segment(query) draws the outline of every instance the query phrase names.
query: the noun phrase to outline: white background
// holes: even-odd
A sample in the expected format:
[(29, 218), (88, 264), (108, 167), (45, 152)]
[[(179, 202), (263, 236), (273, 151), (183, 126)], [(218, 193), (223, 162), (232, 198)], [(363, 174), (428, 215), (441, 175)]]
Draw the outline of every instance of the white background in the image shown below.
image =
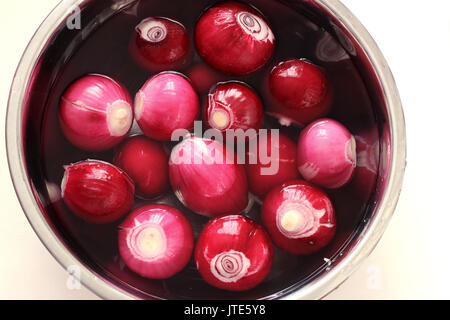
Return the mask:
[[(402, 194), (395, 214), (381, 241), (372, 254), (342, 286), (329, 295), (327, 299), (450, 299), (449, 247), (450, 243), (450, 194), (447, 181), (449, 177), (449, 131), (450, 107), (449, 101), (450, 83), (449, 69), (450, 47), (450, 2), (446, 0), (380, 0), (374, 1), (342, 0), (372, 34), (388, 61), (395, 77), (402, 97), (407, 125), (408, 143), (408, 165)], [(19, 205), (11, 183), (6, 158), (4, 142), (4, 121), (0, 120), (0, 299), (99, 299), (87, 289), (69, 290), (66, 285), (68, 274), (54, 259), (43, 246), (29, 225)], [(38, 26), (59, 0), (21, 0), (4, 2), (0, 11), (0, 110), (3, 120), (5, 116), (10, 84), (21, 55)]]

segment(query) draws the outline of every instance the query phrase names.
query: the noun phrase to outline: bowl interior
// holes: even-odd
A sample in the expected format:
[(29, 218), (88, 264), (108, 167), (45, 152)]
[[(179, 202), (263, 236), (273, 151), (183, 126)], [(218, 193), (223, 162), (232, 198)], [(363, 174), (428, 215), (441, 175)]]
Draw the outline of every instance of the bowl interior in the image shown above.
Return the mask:
[[(262, 11), (272, 25), (279, 42), (290, 43), (277, 49), (272, 62), (260, 74), (268, 72), (275, 62), (288, 58), (306, 58), (324, 67), (330, 75), (336, 94), (332, 112), (329, 116), (344, 123), (357, 138), (358, 164), (354, 178), (348, 186), (338, 190), (327, 190), (335, 205), (338, 221), (338, 229), (334, 241), (321, 251), (311, 256), (294, 256), (277, 249), (271, 273), (261, 285), (247, 292), (231, 293), (216, 289), (206, 284), (199, 275), (192, 260), (183, 272), (170, 279), (162, 281), (144, 279), (130, 271), (121, 260), (117, 248), (117, 223), (104, 226), (90, 225), (76, 218), (66, 207), (60, 198), (60, 185), (65, 165), (88, 159), (111, 161), (114, 150), (97, 154), (82, 151), (72, 146), (64, 137), (58, 123), (58, 106), (61, 95), (67, 86), (77, 78), (89, 73), (105, 74), (121, 80), (133, 96), (151, 74), (137, 66), (128, 53), (128, 42), (135, 25), (148, 16), (168, 16), (183, 22), (192, 34), (196, 22), (204, 9), (216, 2), (211, 0), (181, 1), (174, 0), (118, 1), (92, 1), (83, 1), (80, 7), (81, 29), (76, 28), (76, 16), (68, 14), (67, 20), (54, 31), (51, 39), (35, 64), (33, 74), (27, 85), (23, 122), (25, 163), (35, 197), (48, 224), (68, 250), (85, 266), (103, 280), (137, 298), (178, 299), (254, 299), (282, 297), (302, 288), (313, 280), (323, 275), (344, 259), (348, 251), (362, 236), (362, 232), (374, 217), (374, 206), (383, 193), (383, 177), (387, 174), (386, 163), (389, 159), (389, 130), (386, 120), (386, 102), (379, 82), (367, 58), (358, 43), (340, 23), (313, 1), (286, 0), (280, 1), (254, 0), (246, 1)], [(185, 209), (172, 194), (168, 194), (156, 202), (171, 204), (186, 213), (197, 235), (208, 220)], [(237, 78), (259, 89), (260, 76)], [(296, 128), (282, 128), (283, 132), (296, 139), (300, 131)], [(255, 204), (249, 215), (259, 222), (259, 205)], [(276, 120), (267, 117), (265, 126), (276, 127)], [(136, 206), (147, 203), (137, 199)], [(202, 61), (195, 54), (194, 63)]]

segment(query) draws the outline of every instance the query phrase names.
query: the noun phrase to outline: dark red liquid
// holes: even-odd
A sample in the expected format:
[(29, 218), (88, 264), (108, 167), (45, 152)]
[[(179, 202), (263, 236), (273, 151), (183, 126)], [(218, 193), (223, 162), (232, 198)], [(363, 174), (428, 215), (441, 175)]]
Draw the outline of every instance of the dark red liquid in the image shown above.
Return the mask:
[[(114, 150), (99, 154), (81, 151), (67, 141), (60, 130), (57, 116), (60, 97), (65, 89), (76, 79), (89, 73), (104, 74), (118, 79), (127, 87), (133, 96), (152, 74), (140, 67), (129, 54), (128, 45), (135, 26), (143, 19), (150, 16), (160, 16), (174, 19), (184, 24), (192, 38), (195, 25), (202, 12), (216, 1), (147, 0), (137, 2), (113, 14), (106, 3), (111, 6), (112, 1), (101, 1), (101, 7), (86, 8), (86, 14), (82, 16), (82, 30), (65, 30), (55, 43), (59, 52), (57, 61), (51, 60), (51, 53), (43, 64), (41, 78), (50, 79), (42, 122), (35, 126), (40, 127), (40, 148), (30, 147), (27, 153), (32, 173), (36, 171), (35, 184), (46, 207), (49, 221), (54, 225), (70, 248), (98, 273), (126, 289), (143, 298), (156, 297), (171, 299), (207, 299), (214, 298), (229, 299), (274, 297), (279, 291), (295, 285), (300, 286), (316, 274), (324, 271), (327, 265), (323, 258), (334, 259), (348, 243), (358, 227), (363, 223), (374, 188), (378, 163), (378, 131), (374, 109), (363, 79), (350, 56), (331, 34), (298, 11), (279, 1), (258, 0), (248, 1), (261, 11), (270, 23), (277, 39), (276, 51), (272, 61), (262, 70), (248, 77), (223, 77), (223, 80), (240, 80), (250, 85), (262, 96), (261, 88), (265, 76), (278, 61), (294, 58), (305, 58), (325, 68), (332, 81), (335, 91), (332, 111), (329, 116), (343, 123), (357, 137), (361, 161), (354, 179), (348, 186), (336, 191), (326, 190), (333, 202), (337, 215), (337, 233), (332, 243), (316, 254), (309, 256), (294, 256), (276, 248), (274, 266), (266, 280), (256, 288), (244, 293), (232, 293), (213, 288), (204, 282), (198, 273), (192, 259), (185, 271), (168, 280), (156, 281), (141, 278), (125, 267), (119, 256), (117, 244), (117, 223), (104, 226), (91, 225), (75, 217), (62, 202), (49, 195), (42, 180), (48, 185), (59, 186), (63, 175), (65, 165), (88, 159), (96, 159), (112, 162)], [(188, 216), (197, 236), (208, 219), (185, 209), (170, 192), (158, 202), (174, 205)], [(301, 131), (298, 127), (280, 129), (296, 141)], [(266, 117), (266, 128), (280, 128), (275, 118)], [(195, 52), (191, 65), (179, 72), (185, 73), (194, 65), (203, 62)], [(259, 221), (259, 205), (255, 204), (249, 216)], [(136, 198), (136, 207), (148, 203)], [(94, 28), (90, 19), (95, 16), (98, 20)], [(109, 12), (106, 18), (99, 18), (102, 12)], [(367, 169), (366, 161), (371, 163), (371, 168)], [(362, 151), (371, 149), (373, 153)], [(31, 126), (30, 132), (36, 127)]]

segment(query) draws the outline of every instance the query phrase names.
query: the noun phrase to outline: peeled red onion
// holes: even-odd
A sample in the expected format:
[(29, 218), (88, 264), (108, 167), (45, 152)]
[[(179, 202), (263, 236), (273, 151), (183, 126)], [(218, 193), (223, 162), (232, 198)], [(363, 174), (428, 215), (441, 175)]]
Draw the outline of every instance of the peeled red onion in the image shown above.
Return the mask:
[(113, 147), (120, 143), (128, 133), (132, 125), (133, 119), (132, 100), (126, 88), (121, 84), (115, 80), (103, 75), (89, 75), (81, 78), (75, 82), (66, 90), (61, 98), (59, 113), (59, 118), (62, 131), (69, 141), (76, 146), (82, 149), (90, 151), (103, 151)]
[(132, 270), (143, 277), (154, 279), (166, 279), (172, 277), (183, 269), (189, 261), (194, 247), (194, 237), (191, 225), (187, 219), (181, 212), (174, 208), (166, 205), (158, 204), (151, 204), (139, 208), (135, 210), (123, 221), (119, 227), (119, 251), (122, 258), (126, 265)]
[(194, 122), (198, 117), (200, 112), (200, 106), (197, 94), (189, 81), (183, 76), (179, 74), (171, 72), (165, 72), (154, 76), (148, 80), (136, 95), (134, 107), (135, 117), (140, 127), (145, 135), (155, 140), (164, 141), (170, 141), (172, 137), (173, 132), (178, 129), (184, 129), (189, 130), (193, 128)]
[(272, 190), (267, 196), (263, 203), (261, 214), (262, 220), (272, 239), (277, 246), (293, 254), (311, 254), (318, 251), (329, 243), (334, 236), (336, 229), (336, 221), (335, 212), (331, 201), (325, 192), (306, 182), (299, 180), (295, 180), (277, 187)]
[(272, 69), (268, 79), (267, 106), (267, 110), (268, 114), (277, 117), (282, 125), (290, 125), (291, 122), (301, 126), (305, 126), (311, 122), (326, 115), (329, 111), (332, 104), (333, 92), (331, 84), (324, 70), (317, 66), (305, 60), (295, 59), (282, 62)]
[(202, 62), (195, 65), (190, 68), (186, 73), (187, 77), (188, 77), (199, 94), (207, 94), (214, 85), (223, 80), (224, 80), (225, 76), (214, 69), (207, 65)]
[(204, 120), (208, 127), (216, 129), (223, 133), (227, 130), (235, 130), (242, 129), (244, 132), (250, 129), (259, 130), (262, 126), (264, 119), (264, 111), (262, 103), (259, 97), (254, 90), (247, 85), (243, 83), (235, 81), (231, 81), (218, 84), (210, 90), (207, 101), (204, 107)]
[(299, 177), (296, 158), (297, 154), (297, 145), (291, 139), (283, 134), (279, 133), (274, 134), (269, 131), (269, 134), (260, 136), (251, 141), (250, 146), (257, 145), (257, 149), (250, 148), (247, 157), (247, 162), (245, 166), (250, 191), (262, 201), (270, 190), (279, 185), (288, 181), (293, 180)]
[(248, 202), (248, 192), (247, 181), (243, 165), (236, 164), (234, 152), (228, 149), (218, 141), (195, 137), (193, 136), (186, 139), (175, 147), (172, 151), (169, 164), (169, 171), (171, 186), (180, 201), (191, 210), (199, 214), (210, 217), (215, 217), (224, 214), (238, 214), (242, 212), (246, 209)]
[(269, 237), (262, 227), (252, 220), (243, 216), (237, 215), (229, 215), (211, 220), (203, 229), (198, 238), (194, 254), (197, 268), (204, 280), (211, 285), (221, 289), (232, 291), (242, 291), (251, 289), (261, 283), (267, 276), (270, 271), (273, 261), (273, 246)]
[(89, 160), (70, 165), (65, 167), (65, 173), (61, 185), (61, 196), (65, 203), (74, 214), (89, 222), (100, 224), (111, 223), (121, 218), (132, 209), (134, 202), (134, 194), (135, 188), (133, 182), (125, 172), (113, 165), (106, 162), (94, 160)]
[(116, 152), (114, 160), (114, 164), (125, 171), (133, 180), (136, 186), (136, 193), (139, 197), (147, 199), (152, 199), (161, 195), (169, 189), (169, 173), (168, 164), (169, 156), (163, 145), (158, 142), (153, 141), (144, 136), (133, 136), (122, 143)]
[(340, 122), (330, 119), (320, 119), (307, 126), (301, 133), (298, 143), (298, 154), (297, 158), (299, 171), (305, 180), (326, 188), (331, 189), (339, 188), (345, 185), (352, 179), (356, 166), (357, 155), (356, 152), (356, 141), (352, 134)]
[(171, 19), (159, 17), (150, 17), (141, 21), (136, 27), (130, 44), (131, 52), (137, 62), (151, 72), (158, 72), (166, 70), (175, 70), (182, 67), (188, 62), (190, 55), (190, 43), (188, 34), (186, 28), (180, 23)]
[(201, 57), (214, 68), (224, 73), (234, 75), (245, 75), (256, 71), (264, 66), (271, 58), (273, 54), (275, 45), (275, 37), (269, 25), (263, 16), (254, 8), (242, 3), (233, 1), (227, 1), (212, 7), (202, 15), (196, 27), (195, 34), (195, 39), (198, 51)]

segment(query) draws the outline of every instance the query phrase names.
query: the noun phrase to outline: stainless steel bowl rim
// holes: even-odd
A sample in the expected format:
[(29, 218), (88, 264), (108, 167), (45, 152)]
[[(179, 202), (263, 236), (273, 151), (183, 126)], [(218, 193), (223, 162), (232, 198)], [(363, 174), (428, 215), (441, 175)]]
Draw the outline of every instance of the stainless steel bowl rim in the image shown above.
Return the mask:
[[(298, 290), (281, 297), (273, 296), (273, 298), (288, 299), (321, 299), (336, 288), (350, 276), (375, 247), (385, 230), (395, 209), (401, 190), (406, 163), (406, 129), (400, 97), (393, 77), (386, 61), (377, 45), (368, 32), (353, 14), (339, 0), (314, 0), (318, 5), (326, 10), (346, 28), (358, 42), (369, 59), (382, 87), (387, 104), (391, 146), (391, 161), (383, 197), (377, 207), (377, 213), (364, 231), (364, 235), (360, 240), (348, 253), (345, 258), (320, 276), (305, 285)], [(26, 87), (39, 56), (50, 40), (54, 30), (63, 23), (71, 9), (81, 4), (85, 0), (62, 0), (41, 25), (31, 40), (20, 61), (11, 88), (6, 119), (6, 143), (9, 167), (14, 186), (21, 205), (32, 227), (40, 239), (57, 261), (66, 269), (76, 265), (80, 271), (80, 281), (93, 292), (104, 299), (134, 299), (135, 297), (121, 288), (112, 285), (101, 278), (70, 253), (48, 224), (41, 212), (30, 185), (24, 163), (24, 151), (22, 147), (23, 135), (21, 123), (24, 112), (22, 107), (26, 94)]]

